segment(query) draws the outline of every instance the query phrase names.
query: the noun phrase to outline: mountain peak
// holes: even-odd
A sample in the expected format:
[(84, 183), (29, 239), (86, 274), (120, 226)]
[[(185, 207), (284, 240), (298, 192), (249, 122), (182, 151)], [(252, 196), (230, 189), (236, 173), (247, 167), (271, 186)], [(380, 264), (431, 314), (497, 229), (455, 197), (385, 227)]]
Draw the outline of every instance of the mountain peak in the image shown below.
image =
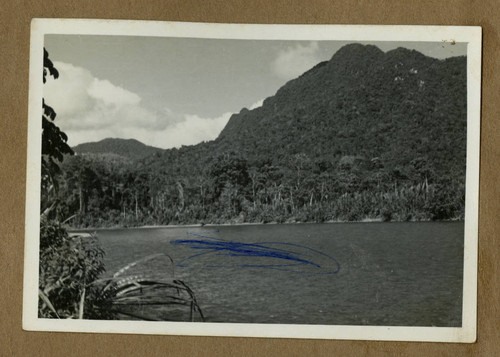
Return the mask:
[(327, 70), (331, 74), (338, 73), (351, 74), (356, 73), (360, 74), (369, 71), (374, 64), (383, 60), (385, 53), (377, 47), (372, 45), (365, 45), (357, 43), (349, 44), (342, 47), (334, 54), (328, 63)]
[(424, 60), (430, 58), (423, 54), (413, 49), (409, 49), (401, 47), (396, 48), (385, 53), (386, 57), (391, 58), (400, 59), (404, 59), (408, 58), (414, 60)]
[(361, 58), (370, 58), (374, 59), (383, 55), (385, 53), (377, 47), (373, 45), (365, 45), (357, 43), (352, 43), (342, 47), (333, 55), (331, 60), (337, 61), (343, 59), (353, 60)]

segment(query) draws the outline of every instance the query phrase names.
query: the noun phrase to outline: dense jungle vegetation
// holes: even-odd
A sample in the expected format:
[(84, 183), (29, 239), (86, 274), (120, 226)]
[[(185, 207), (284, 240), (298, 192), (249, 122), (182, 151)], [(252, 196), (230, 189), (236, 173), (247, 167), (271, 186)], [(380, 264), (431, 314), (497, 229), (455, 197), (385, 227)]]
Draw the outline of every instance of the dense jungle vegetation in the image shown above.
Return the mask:
[(107, 139), (98, 143), (87, 143), (73, 148), (77, 155), (67, 156), (59, 165), (61, 173), (55, 179), (58, 190), (42, 191), (42, 207), (57, 201), (49, 216), (74, 227), (94, 227), (209, 223), (354, 221), (373, 219), (388, 221), (464, 219), (467, 101), (465, 56), (439, 60), (402, 48), (384, 53), (376, 47), (353, 44), (342, 48), (329, 61), (321, 63), (279, 89), (275, 96), (266, 99), (261, 107), (233, 115), (216, 141), (167, 150), (152, 148), (133, 140)]

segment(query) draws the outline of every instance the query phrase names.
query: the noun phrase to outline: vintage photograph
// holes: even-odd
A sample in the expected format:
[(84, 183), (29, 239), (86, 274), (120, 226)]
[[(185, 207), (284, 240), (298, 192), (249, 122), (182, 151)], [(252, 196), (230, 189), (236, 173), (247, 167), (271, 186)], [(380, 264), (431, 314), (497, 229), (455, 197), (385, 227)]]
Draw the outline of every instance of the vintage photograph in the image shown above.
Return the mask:
[(37, 19), (32, 24), (30, 78), (24, 329), (38, 330), (213, 335), (474, 342), (475, 338), (479, 149), (480, 27), (277, 25), (245, 25)]

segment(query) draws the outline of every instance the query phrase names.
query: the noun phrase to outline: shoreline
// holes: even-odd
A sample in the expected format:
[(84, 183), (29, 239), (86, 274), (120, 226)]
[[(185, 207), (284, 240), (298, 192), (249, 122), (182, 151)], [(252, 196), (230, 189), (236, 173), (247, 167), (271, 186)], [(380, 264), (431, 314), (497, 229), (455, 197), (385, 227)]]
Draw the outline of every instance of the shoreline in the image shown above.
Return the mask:
[(88, 227), (84, 228), (72, 227), (67, 227), (68, 232), (83, 231), (108, 230), (131, 229), (152, 229), (159, 228), (157, 229), (176, 228), (195, 228), (228, 226), (242, 226), (289, 225), (325, 224), (346, 224), (369, 223), (423, 223), (434, 222), (438, 223), (457, 222), (466, 222), (462, 219), (434, 220), (436, 221), (428, 220), (393, 221), (384, 221), (380, 218), (368, 218), (357, 221), (352, 221), (332, 220), (321, 222), (287, 222), (279, 223), (274, 221), (266, 223), (260, 222), (225, 223), (190, 224), (160, 225), (147, 225), (128, 227), (121, 226), (105, 227)]

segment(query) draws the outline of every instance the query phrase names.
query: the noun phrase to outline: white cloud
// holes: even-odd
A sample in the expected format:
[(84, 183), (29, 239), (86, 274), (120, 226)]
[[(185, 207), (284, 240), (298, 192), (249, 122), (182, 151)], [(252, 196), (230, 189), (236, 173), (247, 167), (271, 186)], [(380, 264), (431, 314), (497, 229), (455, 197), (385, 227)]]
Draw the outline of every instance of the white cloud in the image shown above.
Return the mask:
[(134, 138), (146, 144), (164, 148), (178, 147), (215, 139), (228, 122), (231, 113), (227, 113), (215, 118), (205, 118), (195, 115), (174, 113), (167, 106), (161, 111), (155, 112), (143, 106), (139, 95), (105, 80), (95, 78), (90, 71), (83, 68), (60, 62), (54, 62), (55, 67), (61, 72), (58, 80), (49, 80), (44, 86), (44, 97), (47, 104), (53, 107), (57, 114), (56, 124), (69, 135), (69, 144), (73, 146), (83, 142), (96, 141), (109, 137), (120, 138)]
[(76, 131), (94, 130), (129, 127), (153, 127), (161, 121), (158, 116), (141, 106), (141, 98), (136, 94), (113, 84), (109, 81), (96, 78), (87, 69), (60, 62), (53, 63), (60, 72), (60, 79), (47, 81), (44, 88), (44, 97), (47, 103), (53, 107), (57, 114), (56, 122), (62, 129), (69, 132)]
[(249, 110), (251, 110), (261, 107), (263, 105), (264, 99), (262, 99), (253, 104), (249, 107)]
[(216, 139), (219, 134), (226, 125), (232, 113), (226, 113), (216, 118), (202, 118), (196, 115), (186, 115), (184, 120), (168, 127), (165, 131), (160, 132), (156, 135), (151, 136), (151, 141), (153, 146), (166, 147), (179, 147), (183, 145), (193, 145), (202, 142)]
[(106, 80), (100, 80), (95, 77), (87, 91), (89, 96), (97, 100), (101, 100), (107, 105), (121, 106), (126, 105), (138, 105), (142, 99), (136, 94), (128, 91), (120, 87), (115, 86)]
[(312, 42), (308, 45), (301, 45), (299, 44), (293, 47), (289, 47), (279, 53), (276, 59), (272, 63), (272, 69), (274, 74), (281, 78), (288, 80), (295, 78), (311, 68), (318, 63), (321, 59), (319, 55), (319, 47), (317, 42)]

